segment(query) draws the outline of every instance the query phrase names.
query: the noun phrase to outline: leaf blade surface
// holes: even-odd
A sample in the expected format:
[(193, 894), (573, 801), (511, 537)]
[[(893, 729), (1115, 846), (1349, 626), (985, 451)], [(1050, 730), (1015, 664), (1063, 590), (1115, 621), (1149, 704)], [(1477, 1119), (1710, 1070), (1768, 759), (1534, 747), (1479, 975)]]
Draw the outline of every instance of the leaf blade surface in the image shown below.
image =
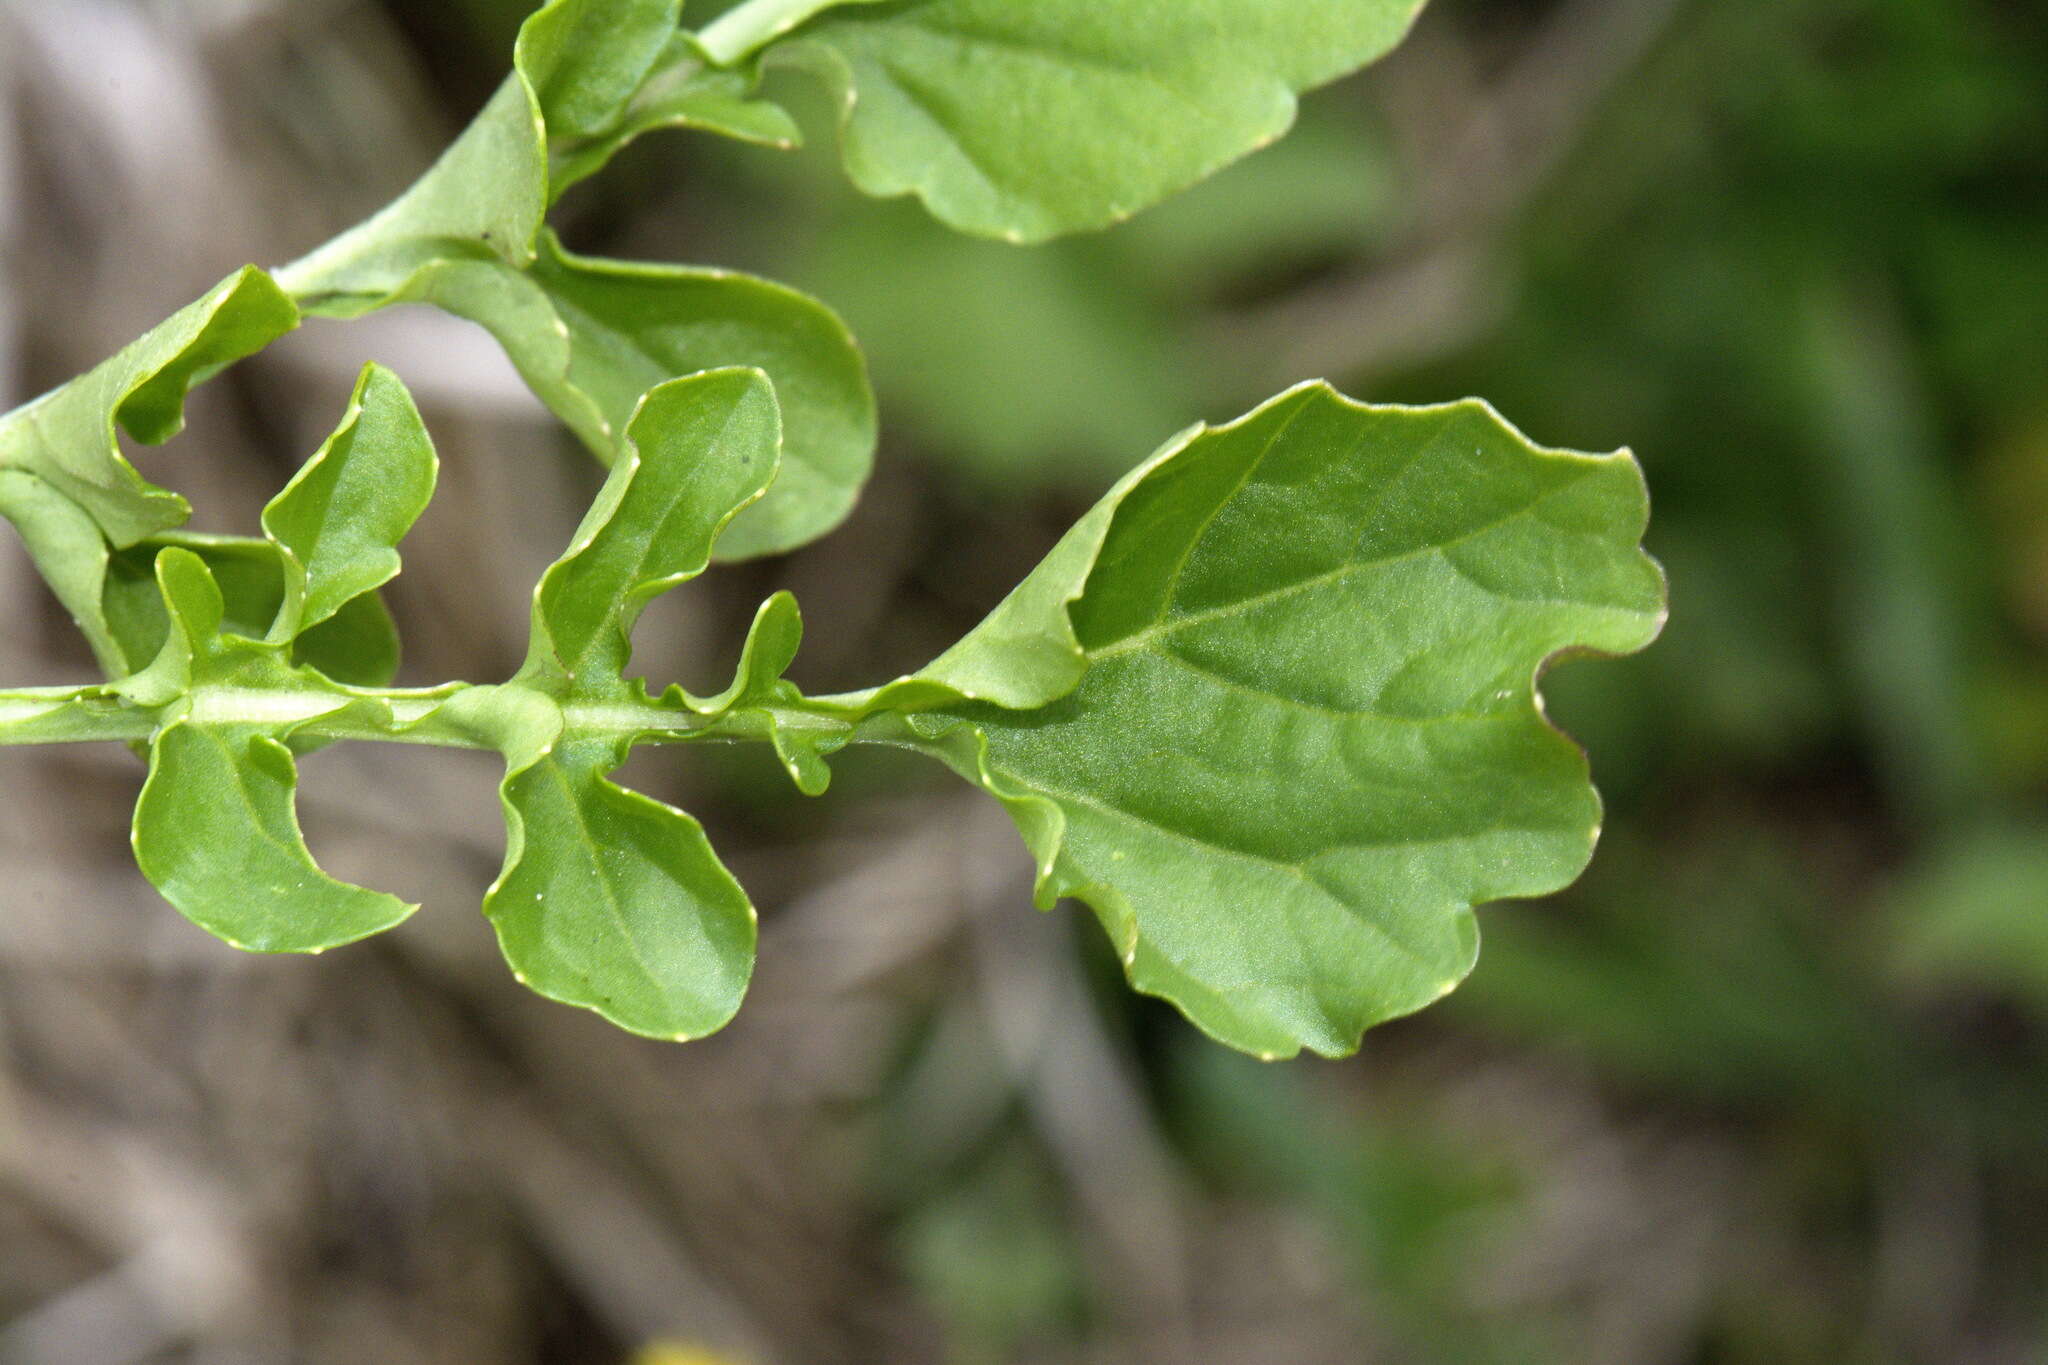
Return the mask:
[(619, 1026), (645, 1036), (684, 1041), (718, 1030), (736, 1013), (751, 974), (756, 938), (755, 912), (745, 893), (718, 860), (698, 822), (672, 807), (614, 784), (602, 776), (621, 756), (608, 745), (567, 745), (507, 777), (502, 798), (517, 849), (485, 903), (505, 956), (523, 983), (548, 998), (592, 1009)]
[(1406, 33), (1421, 0), (1037, 0), (899, 0), (828, 8), (763, 54), (815, 70), (841, 96), (843, 159), (856, 185), (874, 195), (917, 194), (939, 219), (963, 231), (1027, 242), (1107, 226), (1198, 180), (1282, 134), (1292, 122), (1297, 95), (1378, 58)]
[(182, 498), (144, 482), (120, 452), (116, 427), (147, 445), (165, 442), (180, 429), (186, 390), (210, 373), (257, 350), (298, 325), (299, 311), (263, 271), (247, 266), (86, 374), (0, 417), (0, 470), (17, 469), (33, 476), (83, 509), (117, 548), (183, 522), (190, 513)]
[[(626, 678), (633, 624), (646, 601), (704, 571), (719, 536), (775, 479), (781, 429), (771, 384), (759, 370), (726, 369), (673, 380), (650, 390), (627, 426), (622, 455), (565, 554), (547, 571), (535, 593), (529, 660), (513, 683), (499, 689), (472, 689), (449, 703), (507, 758), (500, 798), (507, 829), (506, 863), (484, 902), (506, 959), (522, 982), (545, 996), (589, 1008), (629, 1031), (670, 1040), (700, 1037), (731, 1019), (752, 973), (756, 913), (692, 816), (607, 780), (640, 736), (580, 722), (585, 714), (648, 702), (645, 686)], [(761, 642), (748, 651), (731, 699), (739, 699), (760, 669), (786, 662), (795, 629), (780, 598)], [(674, 690), (656, 705), (691, 717), (690, 701)]]
[[(157, 661), (119, 685), (137, 703), (177, 708), (151, 737), (149, 773), (135, 807), (131, 839), (138, 866), (164, 897), (191, 921), (237, 948), (253, 951), (312, 953), (360, 939), (398, 924), (419, 908), (391, 896), (338, 881), (318, 869), (305, 843), (296, 815), (297, 764), (285, 742), (297, 727), (348, 703), (319, 687), (299, 683), (278, 646), (222, 634), (226, 602), (202, 559), (187, 549), (163, 549), (155, 566), (171, 628)], [(289, 722), (266, 726), (244, 722), (208, 723), (203, 716), (209, 690), (258, 689), (273, 697), (302, 692), (310, 703)]]
[[(1041, 903), (1072, 894), (1097, 911), (1137, 989), (1169, 999), (1217, 1038), (1261, 1055), (1348, 1054), (1366, 1026), (1423, 1006), (1457, 985), (1476, 957), (1475, 903), (1563, 887), (1589, 859), (1600, 813), (1581, 752), (1544, 720), (1534, 684), (1546, 663), (1568, 649), (1624, 654), (1648, 643), (1662, 623), (1662, 577), (1637, 547), (1647, 509), (1633, 460), (1539, 449), (1477, 402), (1418, 409), (1364, 407), (1313, 384), (1284, 395), (1236, 423), (1183, 438), (1105, 500), (1107, 518), (1080, 594), (1040, 593), (1042, 639), (1077, 641), (1087, 664), (1076, 687), (1056, 700), (1020, 708), (960, 700), (907, 719), (913, 739), (1006, 803), (1038, 862)], [(916, 711), (931, 699), (883, 689), (858, 705)], [(1055, 583), (1073, 580), (1072, 540), (1047, 561)], [(1029, 628), (1020, 608), (1004, 628), (1007, 649)]]
[(675, 26), (673, 0), (551, 0), (523, 26), (514, 72), (474, 123), (413, 186), (387, 209), (278, 273), (308, 312), (347, 318), (399, 303), (428, 303), (483, 326), (501, 344), (530, 388), (604, 464), (615, 458), (625, 423), (643, 392), (666, 380), (730, 364), (759, 366), (773, 376), (785, 406), (789, 432), (785, 478), (722, 543), (723, 557), (740, 558), (789, 550), (829, 532), (849, 511), (872, 465), (876, 421), (864, 361), (843, 323), (823, 304), (797, 291), (734, 271), (625, 263), (572, 255), (543, 225), (551, 198), (642, 132), (665, 126), (703, 127), (765, 141), (789, 141), (796, 128), (777, 107), (746, 98), (749, 80), (735, 72), (707, 70)]
[(288, 640), (331, 619), (353, 600), (375, 591), (399, 573), (398, 544), (430, 502), (439, 465), (425, 426), (406, 388), (391, 371), (373, 363), (364, 368), (339, 427), (264, 510), (261, 520), (267, 538), (277, 545), (288, 571), (284, 614), (277, 627)]

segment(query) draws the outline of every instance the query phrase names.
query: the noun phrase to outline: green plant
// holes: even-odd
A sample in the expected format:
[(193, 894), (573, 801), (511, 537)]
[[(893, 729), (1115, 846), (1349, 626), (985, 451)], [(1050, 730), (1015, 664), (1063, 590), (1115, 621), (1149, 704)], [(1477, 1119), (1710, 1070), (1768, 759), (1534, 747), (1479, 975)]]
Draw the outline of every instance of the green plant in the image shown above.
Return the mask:
[[(1117, 484), (979, 627), (919, 673), (862, 691), (807, 698), (784, 678), (802, 629), (788, 593), (761, 606), (730, 688), (706, 698), (627, 676), (632, 625), (646, 601), (726, 559), (785, 550), (827, 532), (846, 512), (868, 470), (875, 425), (860, 355), (829, 310), (792, 290), (725, 271), (621, 264), (571, 255), (544, 227), (549, 204), (642, 132), (679, 125), (770, 144), (796, 140), (790, 116), (752, 93), (764, 62), (809, 68), (841, 93), (847, 170), (875, 194), (915, 193), (952, 226), (1020, 241), (1109, 224), (1283, 132), (1298, 92), (1373, 59), (1400, 37), (1414, 0), (887, 0), (746, 0), (695, 34), (679, 29), (679, 0), (550, 0), (521, 29), (513, 75), (446, 155), (391, 207), (285, 268), (244, 269), (90, 373), (0, 420), (0, 507), (92, 645), (108, 682), (0, 692), (0, 744), (125, 740), (149, 755), (132, 839), (141, 870), (189, 918), (240, 948), (313, 953), (390, 928), (416, 907), (320, 873), (296, 826), (294, 753), (340, 739), (494, 749), (505, 757), (506, 862), (484, 906), (521, 981), (652, 1037), (697, 1038), (732, 1017), (752, 968), (755, 912), (692, 818), (607, 780), (636, 743), (765, 741), (801, 791), (824, 790), (830, 756), (851, 743), (891, 744), (933, 756), (1005, 803), (1036, 860), (1041, 905), (1070, 894), (1097, 910), (1136, 988), (1169, 999), (1210, 1035), (1263, 1056), (1351, 1052), (1365, 1027), (1441, 997), (1473, 964), (1475, 903), (1562, 887), (1589, 858), (1599, 812), (1581, 754), (1542, 717), (1536, 679), (1561, 652), (1638, 650), (1662, 623), (1662, 581), (1638, 547), (1647, 505), (1634, 461), (1534, 447), (1481, 403), (1376, 408), (1303, 384), (1228, 425), (1184, 431)], [(260, 538), (189, 535), (184, 500), (143, 480), (120, 454), (116, 429), (149, 444), (175, 433), (187, 389), (314, 315), (353, 316), (397, 302), (430, 302), (488, 328), (539, 395), (612, 471), (572, 544), (536, 588), (527, 662), (505, 683), (394, 689), (396, 635), (377, 595), (435, 482), (435, 454), (403, 385), (371, 365), (333, 436), (263, 512)]]

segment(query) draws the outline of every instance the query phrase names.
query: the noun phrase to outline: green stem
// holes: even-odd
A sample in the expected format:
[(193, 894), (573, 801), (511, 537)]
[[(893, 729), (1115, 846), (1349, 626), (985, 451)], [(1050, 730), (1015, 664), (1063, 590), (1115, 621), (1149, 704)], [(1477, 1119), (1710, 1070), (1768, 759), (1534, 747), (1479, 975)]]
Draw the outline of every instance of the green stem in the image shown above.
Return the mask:
[[(0, 693), (0, 746), (84, 742), (147, 742), (168, 721), (181, 717), (197, 724), (285, 729), (307, 739), (377, 741), (475, 749), (494, 748), (488, 740), (442, 715), (446, 702), (473, 688), (466, 683), (427, 689), (373, 689), (327, 692), (202, 686), (182, 695), (171, 707), (144, 707), (94, 689), (23, 689)], [(638, 699), (594, 701), (573, 699), (559, 701), (566, 735), (581, 739), (637, 739), (658, 744), (700, 740), (769, 741), (774, 727), (842, 733), (854, 728), (847, 719), (794, 706), (738, 710), (714, 717)], [(366, 700), (384, 703), (382, 712), (349, 704)]]
[(848, 0), (747, 0), (699, 31), (698, 41), (706, 55), (720, 66), (730, 67), (782, 36), (817, 14)]

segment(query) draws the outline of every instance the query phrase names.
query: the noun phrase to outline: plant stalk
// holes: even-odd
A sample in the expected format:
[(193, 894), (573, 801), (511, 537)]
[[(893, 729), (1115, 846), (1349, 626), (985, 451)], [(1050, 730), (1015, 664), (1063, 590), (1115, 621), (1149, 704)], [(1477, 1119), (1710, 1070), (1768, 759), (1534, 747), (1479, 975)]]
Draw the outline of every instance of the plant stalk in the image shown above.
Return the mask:
[[(201, 687), (165, 707), (143, 707), (98, 689), (26, 689), (0, 693), (0, 746), (81, 742), (147, 742), (163, 727), (180, 719), (211, 726), (294, 727), (293, 736), (317, 740), (379, 741), (486, 750), (496, 745), (443, 713), (448, 700), (475, 689), (467, 683), (428, 689), (371, 689), (329, 692)], [(628, 699), (559, 702), (566, 738), (668, 743), (715, 739), (767, 741), (775, 727), (851, 732), (849, 720), (796, 706), (749, 708), (711, 717), (657, 701)]]
[(706, 55), (719, 66), (729, 67), (746, 58), (817, 14), (847, 0), (747, 0), (702, 29), (697, 36), (699, 44)]

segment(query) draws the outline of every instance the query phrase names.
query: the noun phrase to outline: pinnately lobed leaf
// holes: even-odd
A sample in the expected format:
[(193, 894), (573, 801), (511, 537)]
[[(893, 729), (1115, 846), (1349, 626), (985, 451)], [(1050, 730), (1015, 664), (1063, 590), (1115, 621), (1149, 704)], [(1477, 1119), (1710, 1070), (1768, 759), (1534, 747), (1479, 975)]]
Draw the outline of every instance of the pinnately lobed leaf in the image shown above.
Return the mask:
[[(1366, 1027), (1436, 1000), (1472, 967), (1475, 904), (1562, 887), (1590, 857), (1599, 811), (1582, 755), (1542, 717), (1537, 678), (1560, 653), (1640, 649), (1663, 622), (1662, 577), (1639, 548), (1647, 506), (1634, 460), (1537, 448), (1478, 401), (1419, 408), (1360, 405), (1317, 383), (1296, 388), (1231, 424), (1185, 432), (1116, 485), (982, 624), (920, 673), (862, 693), (808, 699), (783, 677), (803, 634), (793, 598), (778, 592), (758, 613), (730, 688), (704, 698), (630, 678), (632, 625), (648, 599), (703, 572), (721, 535), (775, 480), (782, 430), (769, 378), (754, 369), (712, 370), (656, 386), (626, 423), (620, 458), (569, 548), (536, 587), (529, 658), (509, 683), (387, 690), (353, 686), (308, 646), (343, 625), (395, 569), (395, 546), (432, 490), (434, 456), (402, 385), (371, 366), (334, 435), (264, 513), (264, 541), (164, 533), (108, 558), (106, 620), (123, 654), (148, 665), (102, 687), (0, 693), (0, 741), (148, 737), (152, 767), (134, 823), (138, 863), (186, 915), (235, 944), (311, 952), (388, 927), (413, 907), (321, 874), (293, 816), (294, 751), (340, 736), (467, 744), (503, 754), (507, 859), (484, 905), (514, 972), (533, 989), (655, 1038), (698, 1038), (732, 1017), (753, 969), (755, 912), (693, 818), (608, 780), (636, 742), (710, 738), (767, 740), (800, 790), (823, 790), (830, 756), (855, 741), (902, 745), (935, 756), (1004, 803), (1034, 856), (1041, 904), (1071, 895), (1095, 908), (1137, 988), (1170, 1000), (1212, 1036), (1261, 1056), (1349, 1053)], [(157, 588), (154, 609), (142, 604), (142, 552)]]
[[(1458, 984), (1476, 957), (1475, 903), (1548, 892), (1567, 884), (1589, 859), (1600, 815), (1582, 754), (1544, 719), (1534, 685), (1545, 664), (1565, 651), (1632, 652), (1654, 639), (1664, 617), (1661, 574), (1638, 547), (1647, 509), (1638, 469), (1626, 454), (1597, 457), (1534, 447), (1477, 401), (1427, 408), (1370, 407), (1308, 384), (1227, 426), (1182, 437), (1110, 494), (976, 634), (922, 676), (837, 702), (862, 715), (865, 730), (933, 753), (1006, 804), (1038, 862), (1040, 902), (1071, 894), (1096, 909), (1138, 990), (1168, 998), (1213, 1037), (1264, 1056), (1351, 1053), (1367, 1026), (1426, 1005)], [(1051, 701), (1033, 687), (972, 701), (960, 680), (1001, 678), (1005, 659), (1024, 657), (1035, 624), (1038, 645), (1020, 676), (1044, 677), (1064, 653), (1079, 684)]]
[[(138, 864), (184, 914), (234, 944), (267, 951), (317, 951), (390, 927), (416, 907), (321, 873), (298, 831), (295, 753), (341, 738), (492, 747), (505, 758), (506, 862), (484, 905), (514, 972), (533, 989), (655, 1038), (698, 1038), (732, 1017), (753, 969), (756, 913), (692, 817), (608, 780), (637, 742), (765, 739), (801, 791), (823, 791), (831, 756), (852, 742), (892, 743), (934, 755), (1005, 804), (1035, 859), (1040, 904), (1073, 895), (1096, 910), (1137, 988), (1168, 999), (1214, 1037), (1263, 1056), (1352, 1052), (1365, 1028), (1441, 997), (1474, 963), (1475, 904), (1562, 887), (1589, 858), (1600, 815), (1583, 756), (1543, 718), (1537, 682), (1559, 654), (1641, 649), (1663, 623), (1662, 577), (1640, 548), (1647, 503), (1633, 459), (1537, 448), (1481, 403), (1375, 408), (1307, 384), (1224, 426), (1186, 431), (1114, 487), (981, 625), (919, 673), (865, 692), (807, 699), (784, 676), (803, 635), (794, 598), (777, 592), (756, 615), (731, 687), (705, 698), (630, 677), (632, 627), (646, 601), (727, 558), (794, 547), (843, 517), (869, 467), (875, 420), (860, 355), (828, 309), (783, 287), (726, 272), (573, 256), (543, 226), (559, 193), (648, 129), (685, 125), (761, 142), (794, 143), (789, 116), (750, 92), (764, 60), (810, 66), (842, 92), (848, 169), (872, 193), (914, 193), (954, 226), (1023, 241), (1115, 221), (1278, 135), (1301, 92), (1374, 58), (1401, 35), (1418, 0), (743, 0), (696, 36), (678, 30), (679, 0), (548, 0), (523, 26), (513, 75), (454, 147), (389, 209), (277, 274), (246, 269), (83, 378), (0, 419), (0, 502), (113, 682), (0, 692), (0, 743), (126, 739), (150, 752), (133, 831)], [(143, 481), (121, 456), (116, 429), (149, 443), (175, 432), (188, 386), (297, 325), (301, 309), (338, 316), (427, 301), (490, 329), (531, 386), (613, 470), (572, 544), (536, 587), (528, 660), (508, 683), (395, 690), (396, 636), (377, 594), (436, 481), (433, 446), (397, 377), (368, 366), (335, 433), (263, 513), (261, 539), (184, 533), (185, 503)]]
[[(324, 676), (294, 661), (293, 646), (306, 629), (344, 624), (352, 603), (375, 602), (375, 590), (399, 570), (395, 547), (425, 507), (436, 477), (435, 453), (408, 393), (391, 373), (373, 364), (365, 368), (338, 429), (264, 511), (262, 542), (222, 542), (212, 563), (259, 565), (258, 587), (244, 601), (276, 603), (270, 620), (235, 620), (207, 557), (181, 545), (162, 547), (152, 558), (164, 629), (156, 659), (110, 689), (142, 704), (166, 708), (149, 745), (150, 772), (136, 807), (132, 838), (139, 867), (165, 897), (196, 923), (238, 947), (275, 952), (316, 952), (390, 928), (418, 908), (388, 895), (341, 883), (318, 870), (304, 842), (295, 814), (296, 764), (289, 743), (303, 725), (355, 704)], [(275, 569), (276, 597), (267, 598), (263, 569)]]
[[(138, 865), (160, 892), (189, 919), (237, 947), (263, 952), (316, 952), (388, 929), (418, 909), (394, 897), (337, 881), (319, 871), (305, 845), (295, 815), (296, 765), (286, 742), (295, 726), (208, 721), (204, 711), (209, 694), (238, 691), (290, 696), (296, 680), (279, 647), (223, 633), (223, 598), (199, 556), (169, 547), (155, 563), (173, 629), (157, 662), (122, 686), (147, 703), (161, 687), (183, 697), (182, 711), (158, 729), (150, 743), (150, 771), (135, 810), (132, 839)], [(322, 700), (300, 718), (300, 724), (344, 703)]]
[(756, 936), (756, 912), (692, 817), (605, 779), (625, 758), (634, 736), (579, 740), (582, 716), (646, 696), (625, 680), (632, 624), (648, 599), (704, 571), (719, 533), (776, 478), (780, 429), (773, 391), (761, 371), (727, 369), (671, 381), (649, 392), (627, 428), (625, 451), (566, 554), (546, 572), (535, 594), (531, 651), (525, 668), (509, 687), (459, 702), (508, 760), (501, 798), (508, 829), (507, 862), (484, 903), (505, 955), (524, 984), (550, 998), (590, 1008), (632, 1032), (681, 1041), (721, 1028), (736, 1010), (751, 974)]

